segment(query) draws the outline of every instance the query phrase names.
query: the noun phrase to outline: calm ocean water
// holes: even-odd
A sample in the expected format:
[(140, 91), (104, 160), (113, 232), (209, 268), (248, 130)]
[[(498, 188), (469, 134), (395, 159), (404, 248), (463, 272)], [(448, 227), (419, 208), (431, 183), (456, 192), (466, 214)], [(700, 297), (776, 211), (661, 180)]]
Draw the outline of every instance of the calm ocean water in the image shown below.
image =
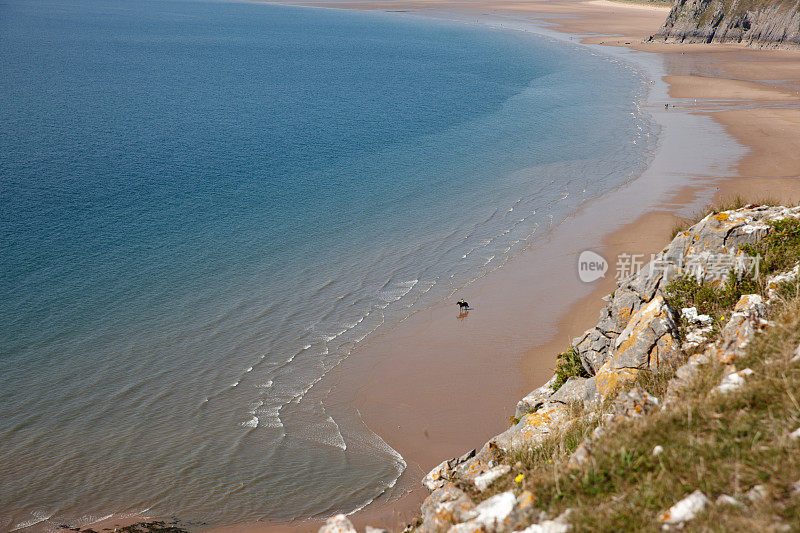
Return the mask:
[(283, 520), (357, 509), (387, 490), (390, 498), (406, 463), (366, 426), (341, 426), (325, 412), (325, 393), (313, 386), (360, 341), (504, 263), (585, 201), (641, 173), (654, 142), (652, 127), (636, 106), (647, 85), (642, 75), (624, 64), (536, 36), (394, 14), (328, 11), (248, 4), (166, 0), (4, 0), (0, 5), (0, 438), (0, 530), (46, 530), (67, 522), (77, 526), (107, 515), (141, 512), (215, 524), (262, 518)]

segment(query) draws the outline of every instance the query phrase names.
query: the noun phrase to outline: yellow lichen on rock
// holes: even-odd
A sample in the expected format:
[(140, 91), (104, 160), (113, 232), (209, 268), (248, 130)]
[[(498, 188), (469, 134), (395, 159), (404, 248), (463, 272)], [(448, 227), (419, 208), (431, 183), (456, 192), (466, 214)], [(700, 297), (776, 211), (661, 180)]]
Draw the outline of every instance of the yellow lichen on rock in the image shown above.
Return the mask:
[(530, 413), (526, 414), (523, 418), (524, 424), (527, 427), (538, 428), (551, 422), (553, 413), (560, 409), (555, 408), (545, 411)]
[(639, 371), (637, 368), (630, 368), (614, 369), (610, 368), (609, 361), (602, 366), (600, 370), (596, 375), (595, 380), (597, 393), (604, 399), (618, 391), (624, 385), (634, 382)]
[(624, 329), (628, 324), (630, 320), (632, 314), (632, 310), (628, 308), (621, 308), (618, 312), (618, 322), (620, 326)]

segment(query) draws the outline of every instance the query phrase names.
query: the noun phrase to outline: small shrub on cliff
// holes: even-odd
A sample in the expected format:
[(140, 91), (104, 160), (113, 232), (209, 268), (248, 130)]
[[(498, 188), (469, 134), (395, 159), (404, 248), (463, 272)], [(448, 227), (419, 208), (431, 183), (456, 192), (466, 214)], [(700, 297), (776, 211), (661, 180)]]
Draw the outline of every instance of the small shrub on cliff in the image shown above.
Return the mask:
[[(568, 467), (566, 454), (551, 445), (514, 456), (525, 465), (523, 488), (533, 493), (536, 509), (555, 517), (568, 508), (573, 510), (570, 519), (574, 531), (659, 531), (662, 525), (657, 519), (658, 514), (695, 489), (701, 489), (712, 501), (723, 494), (735, 498), (737, 505), (710, 505), (687, 526), (694, 531), (795, 531), (800, 520), (800, 492), (794, 487), (800, 477), (800, 442), (788, 436), (798, 428), (799, 415), (800, 363), (792, 359), (800, 340), (800, 299), (796, 295), (775, 311), (775, 327), (758, 336), (748, 345), (747, 354), (737, 362), (737, 367), (749, 367), (755, 372), (740, 389), (723, 394), (709, 394), (710, 389), (719, 384), (724, 371), (722, 364), (711, 363), (703, 367), (681, 394), (680, 403), (647, 416), (622, 422), (593, 440), (591, 462), (579, 469)], [(755, 485), (762, 485), (768, 497), (759, 501), (751, 501), (747, 494)], [(639, 385), (650, 385), (655, 392), (662, 387), (661, 376), (652, 376)], [(660, 454), (653, 454), (656, 446), (661, 448)]]
[(757, 281), (746, 277), (738, 278), (731, 270), (726, 283), (717, 285), (710, 283), (700, 283), (691, 273), (684, 273), (675, 277), (663, 290), (664, 297), (668, 304), (678, 313), (684, 308), (695, 307), (700, 314), (706, 314), (712, 317), (716, 322), (721, 323), (723, 318), (736, 303), (743, 294), (762, 292)]
[(568, 350), (557, 355), (556, 366), (555, 370), (556, 380), (553, 386), (553, 390), (558, 390), (571, 376), (584, 377), (589, 378), (588, 374), (582, 365), (578, 354), (572, 346)]
[(800, 220), (789, 218), (770, 222), (772, 231), (758, 243), (741, 246), (742, 251), (753, 256), (761, 255), (760, 272), (764, 275), (791, 269), (800, 258)]

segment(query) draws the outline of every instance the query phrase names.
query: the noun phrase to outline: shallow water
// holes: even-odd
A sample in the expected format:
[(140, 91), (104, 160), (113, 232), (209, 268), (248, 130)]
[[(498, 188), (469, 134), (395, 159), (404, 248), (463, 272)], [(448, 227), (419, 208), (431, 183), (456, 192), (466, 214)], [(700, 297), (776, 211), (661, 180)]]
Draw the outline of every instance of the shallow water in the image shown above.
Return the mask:
[(262, 518), (289, 519), (357, 509), (393, 486), (406, 464), (399, 455), (362, 424), (339, 424), (325, 412), (325, 391), (308, 392), (362, 340), (502, 264), (587, 200), (642, 173), (654, 141), (653, 128), (637, 108), (647, 86), (642, 75), (625, 63), (535, 36), (399, 15), (194, 1), (73, 0), (8, 1), (0, 6), (0, 187), (0, 265), (0, 439), (0, 529), (47, 529), (65, 522), (78, 525), (106, 515), (139, 512), (215, 524)]

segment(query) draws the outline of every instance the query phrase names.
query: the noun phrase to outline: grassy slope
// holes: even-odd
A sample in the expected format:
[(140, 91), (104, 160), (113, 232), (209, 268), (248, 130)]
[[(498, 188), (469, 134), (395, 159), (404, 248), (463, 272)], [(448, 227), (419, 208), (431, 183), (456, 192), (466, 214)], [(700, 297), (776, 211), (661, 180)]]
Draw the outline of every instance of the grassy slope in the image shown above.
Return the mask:
[[(782, 297), (771, 313), (775, 324), (749, 345), (747, 355), (735, 364), (740, 369), (748, 367), (756, 371), (741, 389), (722, 395), (708, 393), (721, 379), (724, 368), (717, 364), (707, 364), (683, 393), (677, 405), (615, 426), (595, 441), (590, 465), (578, 470), (566, 466), (570, 455), (595, 426), (600, 415), (611, 408), (608, 404), (599, 408), (595, 417), (585, 417), (537, 447), (519, 450), (504, 459), (513, 470), (481, 494), (464, 485), (477, 501), (512, 488), (517, 495), (525, 489), (534, 494), (536, 507), (553, 517), (568, 508), (575, 510), (570, 519), (579, 531), (661, 530), (657, 515), (699, 487), (712, 501), (724, 493), (742, 501), (743, 506), (712, 505), (688, 526), (694, 531), (770, 531), (789, 524), (792, 530), (800, 530), (800, 494), (793, 492), (793, 484), (800, 481), (800, 441), (788, 437), (800, 424), (800, 362), (789, 362), (800, 342), (800, 298), (797, 286), (790, 284), (782, 287)], [(775, 270), (800, 259), (800, 230), (800, 222), (785, 232), (778, 231), (755, 251), (769, 257)], [(662, 399), (670, 376), (641, 373), (638, 385)], [(755, 484), (766, 487), (768, 498), (752, 503), (744, 496)], [(730, 316), (731, 297), (725, 305), (714, 309), (717, 314)], [(665, 450), (656, 457), (652, 452), (657, 444)], [(573, 409), (577, 415), (583, 407), (574, 404)], [(763, 290), (763, 283), (748, 290)]]

